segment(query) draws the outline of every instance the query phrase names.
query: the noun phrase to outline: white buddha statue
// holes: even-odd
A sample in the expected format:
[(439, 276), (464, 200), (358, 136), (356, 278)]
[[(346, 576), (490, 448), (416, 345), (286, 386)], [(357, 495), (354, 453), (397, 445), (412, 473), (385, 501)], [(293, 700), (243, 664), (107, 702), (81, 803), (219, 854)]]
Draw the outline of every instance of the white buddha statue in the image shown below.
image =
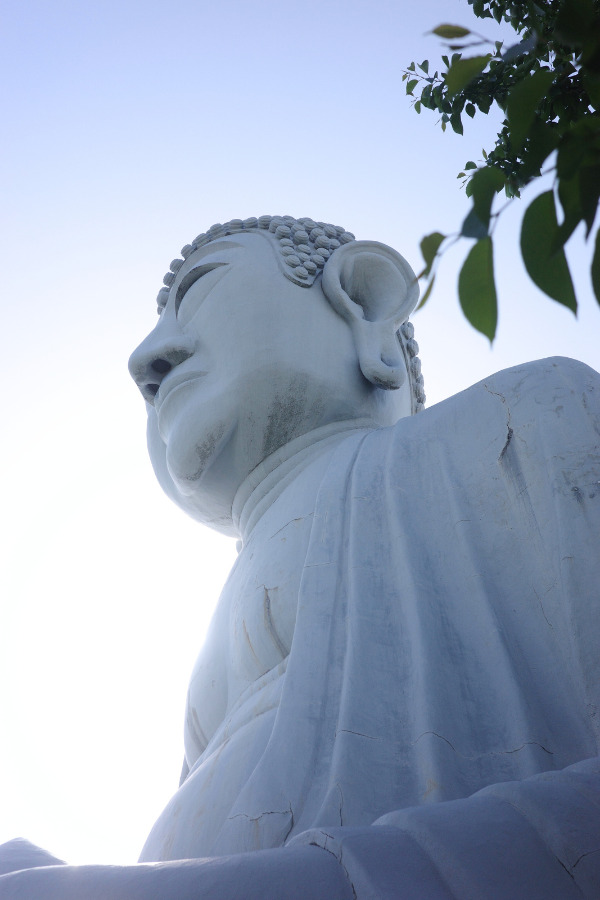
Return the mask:
[(0, 900), (106, 899), (295, 898), (542, 898), (550, 900), (600, 896), (600, 614), (600, 378), (586, 366), (567, 359), (544, 360), (507, 370), (424, 412), (423, 381), (409, 317), (417, 302), (416, 279), (406, 262), (392, 249), (311, 220), (269, 216), (215, 226), (182, 250), (159, 293), (160, 321), (130, 359), (130, 370), (147, 402), (149, 451), (160, 485), (189, 515), (241, 541), (239, 557), (225, 586), (191, 678), (185, 726), (185, 763), (181, 784), (149, 835), (138, 865), (120, 867), (42, 866), (32, 849), (30, 868), (0, 877)]

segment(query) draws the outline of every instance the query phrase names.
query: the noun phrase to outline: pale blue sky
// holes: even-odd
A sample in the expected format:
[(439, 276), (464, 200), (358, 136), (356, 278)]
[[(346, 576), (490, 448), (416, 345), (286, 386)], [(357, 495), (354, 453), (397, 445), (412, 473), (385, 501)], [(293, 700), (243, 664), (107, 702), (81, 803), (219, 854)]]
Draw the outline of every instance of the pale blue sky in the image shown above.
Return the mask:
[[(455, 176), (465, 162), (493, 143), (494, 118), (476, 118), (463, 138), (441, 133), (433, 114), (416, 116), (404, 95), (400, 72), (411, 60), (440, 55), (439, 41), (423, 34), (441, 21), (473, 22), (466, 0), (273, 2), (107, 2), (6, 0), (3, 27), (4, 134), (3, 209), (5, 369), (9, 384), (4, 396), (2, 575), (0, 841), (21, 834), (73, 862), (131, 862), (177, 782), (182, 755), (181, 724), (186, 682), (202, 638), (205, 620), (234, 555), (232, 544), (185, 519), (161, 494), (144, 455), (144, 407), (125, 370), (128, 354), (154, 323), (154, 300), (164, 273), (182, 245), (216, 221), (267, 213), (302, 215), (342, 224), (358, 236), (389, 242), (419, 269), (418, 242), (427, 231), (455, 231), (468, 208)], [(415, 320), (429, 401), (436, 402), (499, 368), (559, 352), (598, 366), (600, 313), (589, 286), (589, 251), (575, 249), (571, 255), (581, 302), (580, 320), (539, 294), (524, 277), (518, 251), (519, 209), (510, 210), (498, 230), (499, 333), (494, 350), (462, 320), (455, 295), (460, 248), (443, 264), (436, 293)], [(479, 28), (497, 38), (496, 25)]]

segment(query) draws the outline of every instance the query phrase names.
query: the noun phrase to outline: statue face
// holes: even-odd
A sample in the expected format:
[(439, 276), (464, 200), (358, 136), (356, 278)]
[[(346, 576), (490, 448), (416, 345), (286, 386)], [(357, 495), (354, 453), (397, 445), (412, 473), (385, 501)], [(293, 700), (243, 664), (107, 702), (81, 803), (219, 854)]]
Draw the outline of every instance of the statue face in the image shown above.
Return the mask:
[(227, 532), (232, 499), (243, 478), (264, 459), (291, 439), (329, 422), (363, 416), (362, 406), (371, 388), (361, 376), (350, 329), (325, 299), (319, 282), (307, 289), (284, 278), (270, 239), (257, 233), (237, 234), (210, 243), (188, 257), (171, 286), (168, 302), (155, 328), (131, 356), (130, 371), (148, 402), (150, 456), (161, 485), (186, 511), (205, 522)]

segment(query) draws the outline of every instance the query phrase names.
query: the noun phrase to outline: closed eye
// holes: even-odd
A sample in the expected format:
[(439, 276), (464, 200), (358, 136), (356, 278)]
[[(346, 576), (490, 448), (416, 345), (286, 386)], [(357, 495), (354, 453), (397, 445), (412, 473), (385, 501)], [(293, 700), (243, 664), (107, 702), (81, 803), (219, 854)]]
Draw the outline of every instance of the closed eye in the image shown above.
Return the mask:
[(175, 301), (175, 314), (177, 315), (182, 301), (185, 295), (195, 282), (213, 270), (228, 264), (223, 262), (214, 262), (199, 266), (190, 271), (182, 280), (177, 290)]

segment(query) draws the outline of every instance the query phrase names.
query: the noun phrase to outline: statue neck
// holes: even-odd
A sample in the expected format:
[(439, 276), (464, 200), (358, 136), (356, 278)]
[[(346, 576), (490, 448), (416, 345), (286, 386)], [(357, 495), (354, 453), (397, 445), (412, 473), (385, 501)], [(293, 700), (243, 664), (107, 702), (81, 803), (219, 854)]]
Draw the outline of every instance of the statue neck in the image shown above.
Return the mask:
[(232, 504), (232, 518), (235, 529), (245, 543), (256, 524), (289, 484), (293, 481), (310, 465), (320, 457), (329, 452), (350, 433), (359, 430), (373, 430), (373, 421), (365, 418), (327, 424), (298, 437), (280, 448), (260, 463), (244, 480), (237, 491)]

